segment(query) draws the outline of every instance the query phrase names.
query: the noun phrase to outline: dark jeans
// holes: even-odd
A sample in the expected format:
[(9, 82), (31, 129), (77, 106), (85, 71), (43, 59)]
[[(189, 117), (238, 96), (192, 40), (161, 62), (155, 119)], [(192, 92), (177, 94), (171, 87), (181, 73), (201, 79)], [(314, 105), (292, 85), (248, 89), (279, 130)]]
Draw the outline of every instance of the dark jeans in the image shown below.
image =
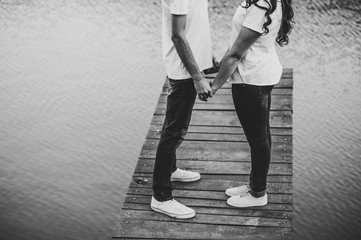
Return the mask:
[(164, 201), (172, 199), (172, 192), (173, 188), (170, 180), (172, 172), (173, 172), (177, 169), (176, 164), (176, 150), (182, 142), (187, 131), (190, 122), (192, 110), (194, 105), (197, 93), (194, 87), (193, 79), (179, 80), (173, 80), (169, 79), (169, 85), (167, 103), (166, 116), (157, 150), (153, 175), (153, 187), (154, 197), (159, 201)]
[(242, 126), (251, 150), (251, 168), (249, 185), (251, 189), (251, 194), (255, 197), (259, 197), (264, 196), (266, 191), (267, 177), (270, 163), (271, 153), (271, 139), (269, 119), (271, 100), (271, 91), (274, 86), (258, 86), (242, 84), (232, 84), (232, 94), (236, 112)]

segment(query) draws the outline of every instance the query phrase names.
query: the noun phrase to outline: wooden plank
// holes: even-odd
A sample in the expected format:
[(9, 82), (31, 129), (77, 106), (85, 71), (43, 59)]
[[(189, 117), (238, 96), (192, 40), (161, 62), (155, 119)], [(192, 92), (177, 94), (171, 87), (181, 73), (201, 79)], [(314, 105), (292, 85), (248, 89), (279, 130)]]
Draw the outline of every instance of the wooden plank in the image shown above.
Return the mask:
[[(249, 179), (249, 174), (204, 174), (203, 172), (202, 177), (202, 181), (207, 180), (213, 180), (217, 182), (221, 180), (231, 181), (235, 181), (241, 183), (248, 183)], [(270, 175), (269, 177), (268, 175), (267, 181), (270, 183), (292, 183), (292, 181), (293, 177), (291, 176)], [(138, 182), (142, 182), (143, 177), (144, 178), (152, 178), (154, 174), (150, 173), (134, 173), (133, 176), (133, 180), (136, 178)], [(180, 159), (183, 160), (185, 159)]]
[[(189, 133), (207, 133), (222, 134), (244, 134), (243, 129), (241, 125), (237, 126), (211, 126), (195, 125), (191, 125), (188, 130), (187, 137)], [(271, 127), (271, 131), (272, 137), (275, 136), (292, 136), (292, 128), (279, 128)], [(150, 125), (149, 133), (150, 132), (160, 132), (162, 129), (162, 125)]]
[[(178, 201), (187, 206), (192, 207), (203, 207), (224, 208), (234, 208), (228, 205), (227, 205), (226, 201), (222, 200), (197, 199), (183, 198), (177, 198), (177, 202)], [(288, 211), (292, 211), (292, 205), (290, 204), (284, 204), (268, 203), (268, 204), (264, 206), (248, 207), (248, 209), (258, 209), (269, 210)], [(135, 203), (150, 204), (151, 198), (150, 196), (141, 196), (129, 195), (125, 198), (125, 202), (130, 203)]]
[(186, 222), (179, 224), (178, 222), (164, 221), (160, 222), (158, 221), (154, 221), (131, 219), (122, 219), (117, 221), (115, 239), (119, 238), (120, 240), (125, 234), (127, 238), (164, 239), (204, 239), (208, 240), (217, 239), (267, 239), (271, 240), (276, 239), (278, 240), (283, 239), (290, 239), (289, 235), (291, 232), (290, 228), (251, 227), (205, 224), (198, 224)]
[[(250, 152), (248, 143), (242, 142), (225, 142), (189, 141), (185, 140), (177, 150), (177, 157), (181, 159), (196, 160), (221, 161), (250, 161)], [(276, 162), (284, 161), (288, 162), (292, 160), (292, 143), (288, 142), (282, 143), (273, 143), (271, 151), (272, 155), (271, 161)], [(159, 140), (146, 139), (140, 154), (140, 158), (154, 158), (155, 156)]]
[[(193, 111), (190, 125), (216, 126), (240, 126), (240, 123), (235, 111)], [(283, 127), (288, 128), (292, 127), (292, 113), (289, 111), (274, 111), (270, 113), (270, 123), (271, 127), (276, 127), (281, 128)], [(165, 117), (163, 113), (162, 115), (154, 115), (151, 124), (159, 125), (163, 125)]]
[[(176, 188), (173, 192), (173, 196), (178, 199), (179, 198), (203, 199), (223, 200), (227, 200), (229, 198), (225, 194), (224, 190), (220, 192), (218, 191), (213, 191), (204, 189), (200, 190), (181, 190)], [(287, 194), (273, 193), (271, 189), (267, 192), (268, 196), (268, 203), (287, 204), (292, 204), (292, 194)], [(141, 188), (137, 187), (130, 187), (127, 194), (129, 195), (148, 196), (152, 196), (153, 192), (151, 186), (151, 182), (146, 189), (141, 184)]]
[[(182, 145), (187, 145), (187, 147), (196, 148), (208, 149), (209, 150), (221, 148), (224, 149), (223, 147), (231, 148), (231, 150), (240, 151), (249, 151), (249, 146), (248, 142), (244, 142), (240, 141), (237, 142), (224, 140), (220, 141), (210, 141), (196, 140), (192, 140), (185, 138), (183, 141)], [(284, 152), (291, 152), (292, 148), (292, 142), (290, 141), (286, 141), (282, 142), (276, 142), (272, 143), (272, 147), (275, 152), (271, 152), (277, 154), (278, 150), (282, 150)], [(159, 139), (145, 139), (143, 149), (146, 150), (154, 150), (156, 149), (158, 145)]]
[(177, 222), (182, 223), (186, 222), (200, 224), (234, 225), (237, 226), (246, 226), (269, 227), (285, 227), (289, 228), (292, 224), (292, 221), (288, 219), (283, 219), (262, 217), (236, 216), (224, 216), (220, 215), (215, 218), (211, 215), (207, 214), (198, 213), (196, 217), (189, 220), (185, 220), (172, 218), (164, 215), (160, 215), (153, 211), (145, 211), (129, 210), (125, 210), (121, 218), (118, 218), (119, 220), (124, 219), (136, 219), (143, 220), (158, 221)]
[[(233, 100), (231, 95), (225, 95), (221, 97), (215, 97), (206, 102), (201, 101), (197, 100), (195, 106), (194, 104), (193, 110), (222, 110), (222, 111), (226, 110), (231, 111), (229, 110), (234, 110)], [(271, 111), (275, 111), (275, 110), (279, 111), (290, 110), (292, 109), (292, 99), (291, 95), (284, 96), (280, 95), (277, 95), (272, 97)], [(166, 94), (162, 94), (159, 98), (155, 113), (160, 114), (164, 113), (166, 108), (167, 96)]]
[[(211, 133), (197, 133), (187, 132), (186, 137), (187, 141), (215, 141), (220, 142), (218, 141), (237, 142), (247, 142), (246, 136), (243, 134), (233, 134)], [(281, 136), (273, 135), (272, 138), (272, 142), (274, 143), (279, 142), (277, 143), (288, 142), (292, 142), (292, 136)], [(162, 132), (158, 131), (149, 131), (146, 137), (148, 139), (159, 139)]]
[[(209, 191), (220, 192), (223, 196), (225, 190), (230, 187), (239, 186), (248, 182), (249, 181), (233, 181), (221, 179), (213, 180), (208, 180), (202, 179), (202, 180), (190, 183), (173, 182), (174, 189), (180, 190), (191, 191), (189, 190), (196, 191)], [(271, 182), (267, 182), (267, 192), (271, 194), (292, 194), (292, 183), (286, 182), (279, 182), (275, 183)], [(135, 176), (128, 187), (135, 188), (152, 188), (152, 178), (148, 178), (144, 177), (140, 178), (135, 178)], [(282, 199), (286, 201), (288, 199)]]
[[(220, 174), (246, 174), (250, 172), (251, 168), (251, 162), (229, 162), (207, 161), (198, 161), (180, 160), (176, 162), (179, 168), (180, 168), (198, 172), (202, 174), (202, 173), (206, 173), (211, 174), (209, 173)], [(271, 162), (269, 170), (269, 175), (292, 175), (292, 164), (276, 163)], [(153, 172), (154, 164), (155, 161), (148, 159), (139, 159), (138, 163), (135, 169), (135, 172), (149, 173)]]
[[(234, 105), (223, 103), (214, 103), (210, 101), (203, 103), (195, 104), (193, 108), (193, 112), (198, 111), (202, 111), (206, 110), (213, 111), (234, 111)], [(271, 105), (271, 111), (290, 111), (292, 108), (290, 104), (286, 101), (282, 101), (284, 102), (279, 102)], [(158, 115), (165, 114), (166, 100), (163, 102), (159, 102), (154, 113)]]
[[(292, 219), (293, 215), (292, 211), (286, 211), (268, 210), (266, 211), (262, 209), (234, 208), (224, 208), (200, 207), (194, 206), (193, 209), (198, 213), (203, 214), (216, 215), (214, 218), (218, 217), (217, 215), (230, 216), (260, 217), (264, 217), (282, 219)], [(122, 209), (128, 210), (140, 210), (142, 211), (151, 209), (149, 203), (146, 204), (142, 203), (124, 203)]]

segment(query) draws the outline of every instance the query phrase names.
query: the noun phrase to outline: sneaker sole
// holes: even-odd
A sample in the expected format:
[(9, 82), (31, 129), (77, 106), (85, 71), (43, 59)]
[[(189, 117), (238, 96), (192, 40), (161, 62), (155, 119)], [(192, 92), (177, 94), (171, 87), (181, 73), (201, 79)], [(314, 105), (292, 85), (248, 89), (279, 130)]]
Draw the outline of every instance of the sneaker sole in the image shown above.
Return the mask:
[(171, 178), (171, 181), (186, 182), (192, 182), (197, 181), (201, 179), (201, 176), (198, 176), (198, 177), (186, 179), (180, 178)]
[(235, 204), (228, 201), (227, 200), (227, 204), (231, 206), (239, 208), (254, 207), (259, 206), (263, 206), (267, 205), (267, 202), (265, 203), (254, 204), (240, 205)]
[(174, 214), (164, 211), (161, 209), (151, 206), (151, 209), (159, 213), (161, 213), (174, 218), (181, 219), (186, 219), (193, 218), (195, 216), (195, 212), (188, 214), (180, 215)]

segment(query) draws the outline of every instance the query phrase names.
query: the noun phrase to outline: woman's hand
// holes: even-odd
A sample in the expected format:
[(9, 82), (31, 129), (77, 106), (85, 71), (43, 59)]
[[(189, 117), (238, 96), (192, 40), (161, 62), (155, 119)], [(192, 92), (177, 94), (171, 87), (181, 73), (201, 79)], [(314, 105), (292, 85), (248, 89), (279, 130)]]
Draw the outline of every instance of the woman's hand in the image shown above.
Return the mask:
[(218, 88), (211, 83), (210, 83), (212, 95), (214, 96), (216, 92), (219, 88)]

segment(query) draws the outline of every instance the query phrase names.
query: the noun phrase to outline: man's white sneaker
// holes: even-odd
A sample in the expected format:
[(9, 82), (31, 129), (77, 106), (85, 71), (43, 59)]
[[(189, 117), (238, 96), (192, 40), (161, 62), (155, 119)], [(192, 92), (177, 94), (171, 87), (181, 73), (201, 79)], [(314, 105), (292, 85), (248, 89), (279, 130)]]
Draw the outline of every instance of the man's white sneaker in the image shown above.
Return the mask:
[(177, 168), (177, 170), (176, 171), (172, 173), (171, 177), (171, 181), (189, 182), (191, 182), (199, 180), (201, 177), (199, 173), (195, 172), (188, 171)]
[(154, 211), (168, 215), (168, 216), (180, 219), (186, 219), (191, 218), (195, 216), (195, 211), (192, 209), (180, 203), (175, 200), (174, 199), (162, 202), (158, 201), (153, 197), (152, 198), (151, 203), (151, 207)]
[(259, 197), (257, 198), (252, 196), (249, 192), (248, 192), (238, 196), (233, 196), (228, 199), (227, 202), (228, 205), (235, 207), (243, 208), (244, 207), (263, 206), (267, 204), (267, 194), (263, 195), (265, 196)]
[(234, 188), (229, 188), (225, 191), (226, 195), (231, 197), (234, 196), (240, 195), (248, 192), (251, 189), (247, 186), (249, 185), (240, 185), (242, 186), (232, 187)]

